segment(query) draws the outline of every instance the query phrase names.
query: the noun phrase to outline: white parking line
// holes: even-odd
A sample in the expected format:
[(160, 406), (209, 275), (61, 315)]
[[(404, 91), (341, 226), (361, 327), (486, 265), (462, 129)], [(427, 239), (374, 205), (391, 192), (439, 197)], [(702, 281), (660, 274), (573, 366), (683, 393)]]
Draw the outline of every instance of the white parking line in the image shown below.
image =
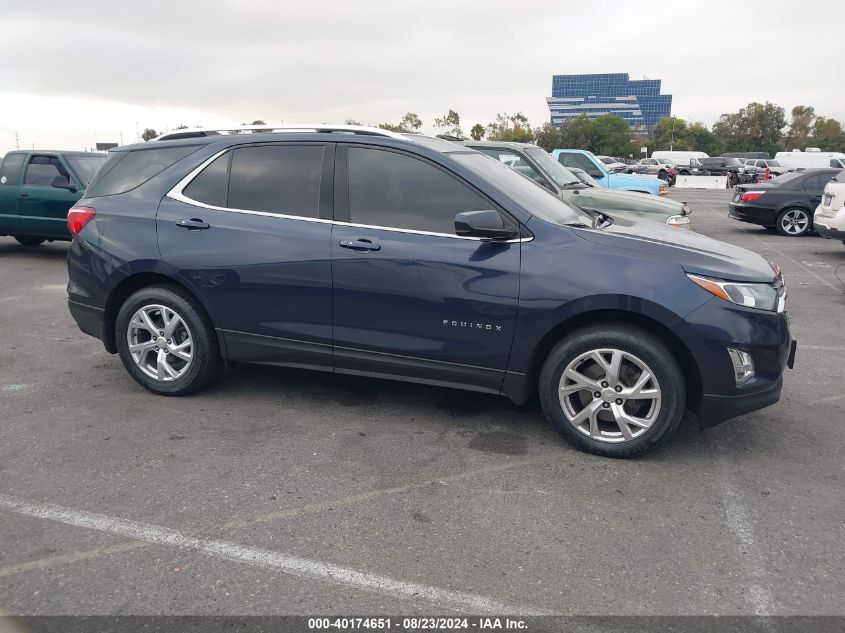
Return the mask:
[(461, 612), (530, 615), (549, 615), (553, 613), (522, 605), (512, 605), (479, 595), (453, 591), (359, 571), (320, 561), (301, 558), (270, 550), (246, 546), (226, 540), (190, 536), (168, 528), (90, 512), (73, 510), (52, 504), (28, 502), (0, 494), (0, 507), (21, 515), (50, 520), (65, 524), (122, 536), (141, 541), (196, 551), (213, 557), (257, 567), (271, 569), (295, 576), (333, 583), (406, 600), (420, 600)]
[(752, 581), (748, 585), (746, 599), (756, 616), (767, 616), (773, 613), (774, 600), (766, 578), (765, 560), (758, 549), (752, 525), (748, 518), (747, 512), (741, 495), (736, 491), (729, 478), (728, 471), (730, 464), (718, 444), (719, 440), (713, 438), (710, 447), (716, 458), (716, 472), (721, 494), (725, 509), (726, 521), (728, 527), (738, 541), (740, 551), (751, 566), (750, 573)]

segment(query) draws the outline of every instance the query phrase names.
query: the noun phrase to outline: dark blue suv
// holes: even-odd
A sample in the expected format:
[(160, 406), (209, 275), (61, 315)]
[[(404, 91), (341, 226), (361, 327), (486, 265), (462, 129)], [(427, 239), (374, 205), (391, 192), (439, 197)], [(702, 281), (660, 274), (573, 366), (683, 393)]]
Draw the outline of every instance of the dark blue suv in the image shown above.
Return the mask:
[(501, 163), (471, 149), (439, 139), (360, 127), (319, 126), (243, 133), (191, 129), (159, 140), (114, 150), (67, 219), (74, 238), (68, 255), (70, 311), (83, 331), (100, 339), (141, 386), (161, 395), (184, 395), (209, 383), (225, 362), (250, 362), (363, 375), (502, 394), (520, 404), (538, 394), (547, 417), (565, 437), (584, 450), (619, 458), (642, 453), (669, 437), (687, 408), (695, 411), (704, 427), (775, 403), (780, 397), (783, 368), (795, 358), (786, 313), (786, 291), (779, 269), (754, 253), (697, 235), (648, 222), (638, 223), (572, 207)]

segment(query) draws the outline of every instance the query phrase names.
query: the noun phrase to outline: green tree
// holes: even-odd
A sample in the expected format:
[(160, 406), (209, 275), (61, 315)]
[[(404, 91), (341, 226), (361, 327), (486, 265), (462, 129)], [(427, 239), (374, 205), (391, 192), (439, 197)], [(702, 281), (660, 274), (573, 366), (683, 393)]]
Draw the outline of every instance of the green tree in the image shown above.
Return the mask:
[(480, 123), (476, 123), (470, 130), (470, 135), (474, 141), (478, 141), (482, 139), (484, 135), (485, 131), (484, 127)]
[(436, 128), (444, 130), (446, 134), (459, 138), (463, 138), (463, 133), (460, 124), (460, 116), (456, 111), (449, 109), (447, 114), (442, 117), (435, 118), (434, 123)]
[(498, 113), (495, 121), (487, 125), (487, 139), (492, 140), (511, 142), (530, 142), (534, 140), (534, 136), (526, 116), (520, 112), (512, 115)]
[(396, 132), (405, 133), (417, 131), (423, 124), (417, 113), (407, 112), (397, 124), (383, 123), (378, 125), (379, 128)]
[(788, 150), (806, 148), (809, 135), (813, 127), (813, 123), (816, 119), (815, 109), (811, 106), (798, 105), (793, 108), (791, 112), (792, 118), (785, 140), (785, 149)]
[(607, 114), (599, 117), (592, 121), (591, 126), (592, 138), (590, 147), (593, 152), (600, 155), (627, 156), (631, 150), (631, 131), (627, 122), (619, 116)]
[(687, 127), (686, 138), (689, 150), (705, 152), (709, 155), (714, 156), (720, 153), (718, 142), (714, 134), (702, 123), (698, 122), (694, 122)]
[(591, 146), (592, 140), (592, 123), (586, 115), (580, 115), (576, 117), (568, 119), (561, 124), (560, 129), (560, 148), (564, 149), (582, 149), (587, 150)]
[(722, 114), (713, 126), (713, 132), (723, 151), (765, 151), (773, 154), (777, 152), (781, 145), (781, 130), (786, 126), (785, 113), (783, 108), (769, 102), (763, 104), (752, 102), (734, 114)]
[(683, 119), (676, 117), (662, 117), (658, 122), (653, 129), (648, 144), (650, 151), (661, 150), (689, 150), (688, 131), (687, 122)]
[(813, 125), (811, 141), (812, 141), (812, 146), (817, 147), (823, 151), (843, 151), (845, 148), (845, 138), (840, 122), (832, 118), (818, 117)]
[(145, 128), (142, 133), (141, 138), (145, 141), (149, 141), (155, 138), (159, 135), (155, 129), (149, 128)]
[(363, 125), (363, 124), (356, 120), (352, 118), (347, 118), (344, 123), (346, 125)]
[(534, 134), (537, 145), (549, 153), (555, 149), (564, 147), (561, 141), (561, 130), (546, 121), (542, 126), (535, 129)]

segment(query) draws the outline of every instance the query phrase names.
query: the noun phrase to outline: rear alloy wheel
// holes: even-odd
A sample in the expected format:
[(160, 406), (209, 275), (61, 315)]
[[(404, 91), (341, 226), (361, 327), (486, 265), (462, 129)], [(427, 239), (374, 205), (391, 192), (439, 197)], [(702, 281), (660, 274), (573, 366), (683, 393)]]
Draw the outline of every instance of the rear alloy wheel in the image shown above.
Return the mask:
[(147, 390), (163, 395), (185, 395), (202, 387), (216, 375), (220, 363), (219, 348), (214, 330), (203, 310), (193, 299), (174, 288), (162, 286), (152, 286), (138, 291), (129, 297), (119, 311), (115, 328), (116, 341), (121, 360), (132, 377)]
[(539, 389), (542, 406), (547, 417), (564, 437), (583, 450), (604, 456), (629, 457), (646, 452), (666, 440), (677, 427), (683, 415), (686, 395), (681, 369), (663, 342), (644, 331), (621, 324), (608, 324), (579, 330), (559, 343), (548, 356), (541, 373)]
[(23, 246), (30, 247), (39, 245), (44, 242), (46, 238), (35, 236), (14, 236), (17, 242)]
[(776, 223), (776, 229), (782, 235), (791, 237), (795, 237), (804, 235), (810, 231), (812, 227), (812, 221), (810, 215), (806, 210), (799, 208), (789, 208), (781, 212), (778, 217)]

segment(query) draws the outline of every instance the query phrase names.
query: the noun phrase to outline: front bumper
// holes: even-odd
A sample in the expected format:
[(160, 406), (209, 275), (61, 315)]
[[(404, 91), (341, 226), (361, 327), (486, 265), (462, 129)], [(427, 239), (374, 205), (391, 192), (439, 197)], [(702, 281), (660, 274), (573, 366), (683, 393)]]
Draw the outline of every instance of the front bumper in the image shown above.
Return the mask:
[[(674, 326), (675, 333), (687, 344), (697, 365), (701, 381), (701, 400), (690, 402), (690, 408), (697, 414), (702, 428), (711, 427), (723, 421), (775, 404), (780, 398), (784, 368), (794, 366), (797, 344), (790, 334), (788, 318), (785, 313), (775, 313), (739, 306), (714, 297)], [(736, 385), (735, 371), (728, 352), (728, 347), (748, 352), (754, 360), (755, 376), (743, 385)]]

